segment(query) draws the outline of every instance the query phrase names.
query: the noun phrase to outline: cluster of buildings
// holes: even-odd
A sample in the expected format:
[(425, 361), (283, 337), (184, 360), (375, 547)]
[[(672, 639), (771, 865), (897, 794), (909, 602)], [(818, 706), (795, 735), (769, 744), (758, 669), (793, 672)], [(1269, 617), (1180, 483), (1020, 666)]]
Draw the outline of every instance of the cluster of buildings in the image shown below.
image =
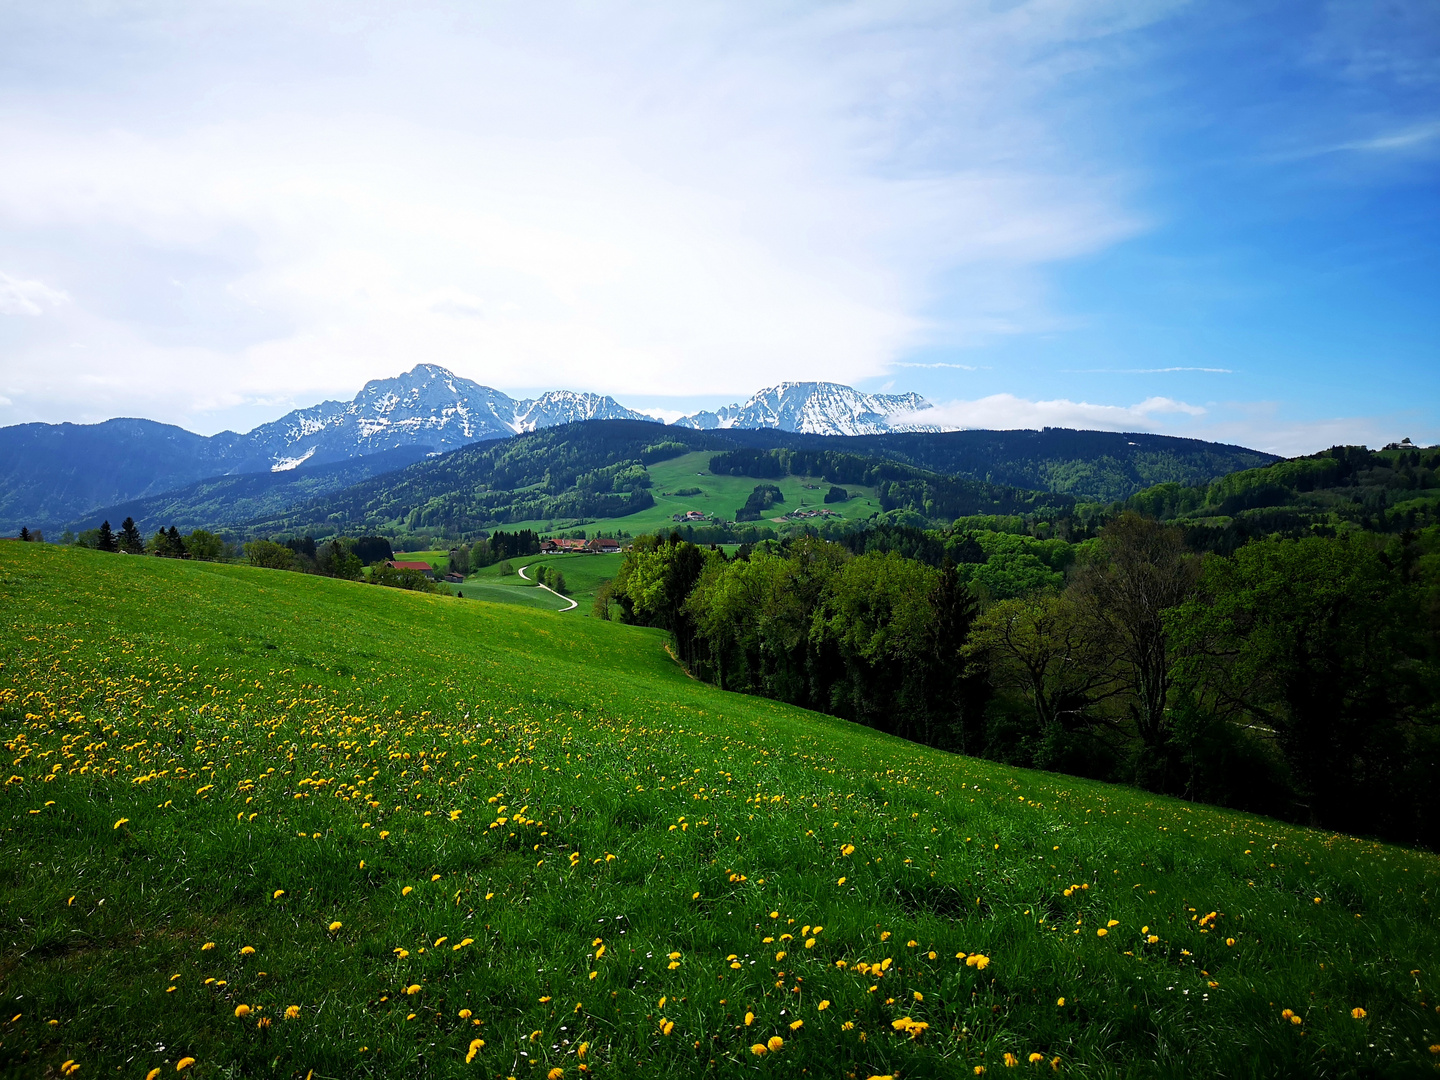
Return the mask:
[(611, 554), (619, 553), (622, 549), (619, 541), (612, 538), (603, 538), (597, 537), (588, 540), (578, 539), (545, 539), (540, 541), (540, 553), (545, 554), (576, 553)]

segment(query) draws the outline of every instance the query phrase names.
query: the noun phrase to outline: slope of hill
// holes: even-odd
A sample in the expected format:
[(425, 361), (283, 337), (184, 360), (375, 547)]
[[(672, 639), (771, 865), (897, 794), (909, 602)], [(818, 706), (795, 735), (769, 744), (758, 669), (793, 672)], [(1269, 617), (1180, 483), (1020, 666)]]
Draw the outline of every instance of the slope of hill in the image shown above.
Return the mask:
[(1335, 447), (1318, 454), (1233, 473), (1208, 482), (1186, 486), (1176, 483), (1159, 484), (1131, 496), (1127, 505), (1151, 516), (1184, 524), (1194, 540), (1210, 548), (1230, 549), (1250, 537), (1278, 532), (1290, 535), (1361, 528), (1383, 532), (1398, 532), (1440, 522), (1440, 447), (1397, 446), (1374, 452), (1362, 447)]
[[(318, 536), (340, 531), (466, 535), (503, 525), (550, 520), (622, 518), (649, 509), (654, 503), (648, 465), (700, 450), (734, 450), (729, 433), (686, 431), (627, 421), (594, 421), (541, 431), (501, 442), (478, 444), (301, 504), (277, 517), (251, 524), (258, 532), (310, 532)], [(847, 470), (844, 481), (876, 489), (882, 510), (899, 509), (949, 519), (962, 514), (1009, 514), (1063, 510), (1073, 502), (1068, 497), (934, 475), (894, 462), (843, 456)], [(733, 517), (735, 506), (720, 507), (722, 517)], [(786, 438), (785, 433), (770, 433), (771, 438)]]
[(1416, 1076), (1433, 1068), (1440, 941), (1434, 916), (1440, 864), (1429, 855), (930, 751), (833, 719), (694, 682), (670, 662), (655, 631), (278, 572), (0, 542), (0, 732), (12, 761), (0, 800), (0, 963), (11, 1003), (0, 1044), (0, 1069), (18, 1075), (109, 1074), (325, 1076), (615, 1076), (940, 1076), (1032, 1074), (1180, 1077)]
[[(1070, 495), (1080, 500), (1113, 501), (1158, 483), (1205, 484), (1235, 471), (1267, 465), (1279, 460), (1273, 455), (1236, 446), (1170, 436), (1047, 428), (1040, 430), (973, 430), (931, 433), (892, 433), (837, 439), (792, 436), (783, 446), (811, 450), (837, 450), (855, 455), (886, 458), (942, 474)], [(766, 433), (728, 432), (741, 444), (768, 447), (775, 445)]]
[(214, 476), (171, 491), (101, 507), (68, 523), (68, 527), (76, 532), (97, 527), (106, 519), (114, 525), (130, 517), (151, 529), (174, 526), (188, 532), (193, 529), (230, 530), (252, 520), (274, 516), (303, 501), (337, 492), (369, 478), (401, 469), (428, 456), (430, 452), (419, 446), (408, 446), (303, 469)]

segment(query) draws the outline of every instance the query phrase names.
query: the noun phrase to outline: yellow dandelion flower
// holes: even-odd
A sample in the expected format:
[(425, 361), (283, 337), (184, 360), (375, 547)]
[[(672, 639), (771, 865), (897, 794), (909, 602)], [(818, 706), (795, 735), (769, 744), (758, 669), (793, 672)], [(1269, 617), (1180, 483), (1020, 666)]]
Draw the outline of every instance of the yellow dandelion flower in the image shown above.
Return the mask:
[(1020, 1063), (1018, 1057), (1012, 1053), (1007, 1051), (1003, 1056), (1003, 1060), (1006, 1067), (1016, 1067)]
[(1098, 937), (1102, 937), (1107, 936), (1108, 932), (1109, 932), (1107, 928), (1102, 927), (1097, 929), (1096, 933)]
[(769, 1051), (765, 1044), (757, 1043), (750, 1047), (751, 1053), (758, 1057), (764, 1055)]
[(1229, 947), (1233, 947), (1236, 943), (1236, 939), (1232, 938), (1226, 938), (1226, 945)]
[(880, 935), (880, 940), (883, 942), (888, 941), (891, 936), (891, 931), (883, 931)]
[(402, 888), (402, 896), (408, 896), (413, 890), (413, 886), (408, 886), (408, 885)]
[(1111, 928), (1119, 925), (1119, 920), (1112, 919), (1107, 922), (1107, 926)]
[(254, 955), (256, 951), (254, 947), (246, 945), (239, 950), (239, 954), (242, 956)]
[(915, 1001), (920, 1002), (924, 1000), (922, 992), (918, 991), (914, 991), (913, 996)]
[(831, 1007), (831, 1002), (827, 999), (822, 1001), (818, 1004), (817, 1011), (824, 1011)]
[(777, 1035), (769, 1037), (766, 1045), (771, 1052), (777, 1052), (783, 1048), (784, 1044), (783, 1038)]
[(383, 830), (379, 832), (379, 836), (382, 840), (387, 838), (391, 833), (387, 830)]
[(471, 1010), (467, 1008), (459, 1010), (458, 1015), (460, 1019), (470, 1019), (473, 1014)]
[(1147, 936), (1146, 941), (1147, 943), (1152, 945), (1158, 943), (1160, 939), (1157, 935), (1152, 935)]
[(158, 1066), (150, 1070), (146, 1075), (146, 1080), (156, 1080), (156, 1078), (160, 1076), (162, 1070)]
[(409, 996), (413, 996), (421, 991), (421, 986), (418, 984), (412, 984), (404, 988), (404, 993)]
[(539, 1003), (547, 1003), (552, 1000), (552, 997), (548, 995), (538, 998)]
[(1032, 1064), (1038, 1064), (1044, 1061), (1044, 1055), (1038, 1052), (1032, 1052), (1028, 1057), (1028, 1061)]
[(113, 827), (114, 830), (118, 830), (122, 826), (128, 823), (130, 819), (123, 817), (116, 821)]
[(843, 876), (838, 879), (837, 884), (839, 886), (843, 886), (846, 882), (847, 878)]
[(548, 1080), (560, 1080), (564, 1075), (564, 1070), (559, 1067), (554, 1067), (549, 1070), (547, 1076)]
[(746, 1011), (744, 1022), (746, 1026), (751, 1026), (755, 1018), (754, 1012)]
[(201, 951), (208, 951), (213, 950), (216, 946), (214, 941), (204, 943), (201, 947)]
[(1063, 995), (1057, 999), (1057, 1007), (1065, 1007), (1066, 999)]
[(974, 1075), (979, 1076), (986, 1074), (986, 1067), (983, 1065), (978, 1065), (974, 1067)]
[(589, 1042), (585, 1041), (580, 1043), (577, 1048), (577, 1056), (580, 1060), (584, 1060), (588, 1052)]
[(299, 1017), (301, 1012), (300, 1007), (296, 1005), (289, 1005), (285, 1010), (284, 1015), (287, 1020), (295, 1019)]
[(330, 922), (328, 929), (329, 932), (334, 933), (338, 931), (342, 928), (343, 924), (339, 920)]
[(673, 1021), (665, 1020), (662, 1019), (660, 1030), (663, 1035), (669, 1036), (673, 1030), (674, 1026)]
[(785, 958), (787, 954), (785, 951), (781, 950), (775, 954), (775, 959), (777, 962), (781, 961)]
[(469, 1045), (468, 1051), (465, 1059), (467, 1064), (473, 1061), (485, 1044), (482, 1039), (476, 1038)]
[(432, 882), (440, 880), (441, 875), (437, 873), (433, 874), (431, 880)]
[(796, 1019), (790, 1023), (789, 1027), (792, 1031), (798, 1031), (803, 1027), (804, 1023), (803, 1019)]
[(1367, 1014), (1366, 1010), (1359, 1007), (1357, 1007), (1351, 1010), (1351, 1016), (1355, 1019), (1362, 1019), (1366, 1018)]
[(701, 894), (697, 891), (692, 894), (692, 901), (699, 899), (700, 895)]
[(251, 1007), (245, 1004), (240, 1004), (235, 1007), (234, 1014), (237, 1018), (245, 1018), (249, 1016), (251, 1012)]
[(272, 899), (277, 899), (286, 894), (284, 889), (276, 889), (272, 895)]

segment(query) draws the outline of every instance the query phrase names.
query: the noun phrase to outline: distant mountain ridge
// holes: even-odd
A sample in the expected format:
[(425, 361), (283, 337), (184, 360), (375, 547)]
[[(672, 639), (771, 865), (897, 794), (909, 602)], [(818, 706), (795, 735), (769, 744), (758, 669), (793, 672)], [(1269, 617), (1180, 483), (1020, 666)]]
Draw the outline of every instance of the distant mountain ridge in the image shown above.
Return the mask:
[(896, 416), (917, 413), (932, 407), (931, 403), (914, 393), (899, 395), (867, 394), (845, 385), (826, 382), (785, 382), (760, 391), (743, 403), (726, 406), (714, 412), (702, 411), (676, 421), (676, 426), (702, 430), (733, 429), (773, 429), (804, 434), (857, 436), (886, 434), (892, 432), (939, 432), (940, 426), (894, 420)]
[[(146, 419), (116, 419), (93, 425), (25, 424), (0, 428), (0, 533), (16, 533), (23, 526), (51, 531), (112, 511), (143, 507), (144, 513), (235, 524), (270, 514), (304, 495), (313, 498), (425, 456), (581, 421), (628, 421), (654, 425), (657, 441), (689, 431), (723, 432), (748, 446), (753, 439), (855, 439), (874, 442), (860, 451), (940, 472), (1090, 498), (1124, 498), (1155, 482), (1196, 483), (1275, 459), (1239, 448), (1157, 436), (972, 431), (942, 433), (939, 426), (922, 423), (930, 403), (917, 394), (868, 394), (834, 382), (786, 382), (760, 391), (744, 402), (684, 417), (669, 427), (604, 395), (561, 390), (522, 400), (424, 362), (394, 378), (371, 380), (349, 401), (329, 401), (297, 410), (242, 435), (227, 431), (208, 437)], [(300, 484), (284, 476), (295, 471), (326, 473)], [(330, 467), (374, 457), (356, 470)], [(240, 485), (221, 479), (269, 475)]]

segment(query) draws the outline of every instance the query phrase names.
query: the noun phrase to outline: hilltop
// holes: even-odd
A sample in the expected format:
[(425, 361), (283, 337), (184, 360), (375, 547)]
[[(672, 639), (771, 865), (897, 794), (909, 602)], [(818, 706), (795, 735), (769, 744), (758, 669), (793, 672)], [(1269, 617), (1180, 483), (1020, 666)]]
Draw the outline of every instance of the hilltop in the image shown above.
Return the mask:
[(14, 1002), (0, 1037), (0, 1069), (35, 1075), (78, 1064), (82, 1075), (169, 1075), (190, 1058), (196, 1075), (701, 1076), (941, 1077), (1054, 1068), (1061, 1076), (1408, 1076), (1430, 1071), (1440, 1034), (1435, 856), (1096, 784), (943, 754), (822, 715), (694, 682), (668, 658), (658, 631), (247, 567), (113, 556), (40, 544), (0, 543), (0, 723), (13, 765), (0, 802), (1, 969)]

